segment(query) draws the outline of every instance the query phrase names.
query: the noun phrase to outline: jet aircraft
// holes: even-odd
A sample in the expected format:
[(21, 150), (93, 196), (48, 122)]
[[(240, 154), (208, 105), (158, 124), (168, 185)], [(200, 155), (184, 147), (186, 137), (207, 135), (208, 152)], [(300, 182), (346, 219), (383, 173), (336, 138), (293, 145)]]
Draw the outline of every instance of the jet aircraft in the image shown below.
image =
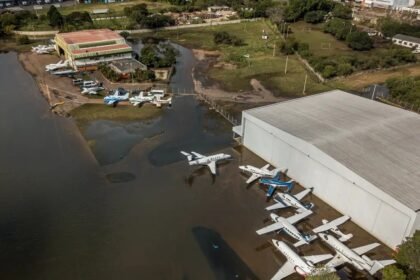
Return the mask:
[(311, 189), (306, 189), (295, 195), (292, 195), (288, 193), (277, 193), (273, 198), (276, 203), (266, 208), (268, 211), (280, 209), (289, 207), (293, 207), (296, 208), (299, 213), (303, 212), (313, 207), (313, 204), (304, 205), (300, 200), (312, 191), (312, 187)]
[(283, 279), (292, 274), (296, 272), (302, 276), (315, 275), (325, 271), (330, 272), (336, 271), (333, 268), (323, 269), (315, 267), (315, 263), (316, 264), (334, 257), (330, 254), (317, 255), (309, 256), (300, 256), (285, 243), (274, 239), (272, 241), (275, 246), (287, 259), (286, 263), (285, 263), (271, 279), (272, 280), (278, 280)]
[(273, 178), (280, 172), (282, 172), (282, 168), (276, 168), (272, 170), (269, 170), (270, 164), (267, 164), (261, 168), (253, 167), (255, 166), (247, 165), (239, 166), (239, 169), (243, 172), (250, 173), (251, 175), (247, 181), (246, 180), (247, 185), (258, 179), (262, 177), (266, 177)]
[(183, 151), (180, 153), (187, 157), (189, 165), (204, 165), (208, 166), (210, 170), (213, 175), (216, 175), (216, 164), (217, 162), (222, 160), (231, 159), (231, 155), (226, 154), (222, 153), (217, 154), (208, 156), (205, 156), (195, 152), (188, 153)]
[(280, 174), (278, 174), (273, 178), (262, 178), (259, 180), (260, 184), (265, 185), (267, 185), (269, 187), (266, 194), (267, 197), (271, 197), (274, 193), (276, 189), (277, 188), (281, 187), (283, 188), (287, 188), (287, 190), (289, 193), (294, 186), (295, 182), (294, 180), (285, 181), (279, 180)]
[(364, 254), (369, 251), (379, 246), (379, 243), (374, 243), (359, 247), (351, 249), (338, 240), (333, 236), (328, 234), (322, 233), (318, 233), (320, 238), (337, 252), (333, 259), (329, 261), (325, 266), (329, 268), (334, 268), (339, 266), (347, 262), (351, 264), (355, 267), (360, 270), (364, 270), (368, 271), (372, 276), (379, 270), (383, 268), (388, 265), (395, 263), (395, 260), (383, 260), (379, 261), (375, 260), (372, 260)]

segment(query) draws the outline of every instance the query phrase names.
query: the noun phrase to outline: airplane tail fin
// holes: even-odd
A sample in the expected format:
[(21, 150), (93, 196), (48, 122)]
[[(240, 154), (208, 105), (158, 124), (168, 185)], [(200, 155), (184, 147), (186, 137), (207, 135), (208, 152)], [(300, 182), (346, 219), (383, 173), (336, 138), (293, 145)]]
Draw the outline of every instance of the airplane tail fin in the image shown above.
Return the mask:
[(294, 243), (294, 247), (297, 248), (305, 244), (308, 244), (317, 238), (317, 236), (315, 235), (306, 235), (304, 240), (299, 240), (298, 242)]
[(290, 180), (286, 183), (289, 183), (287, 188), (287, 192), (289, 192), (294, 188), (295, 182), (294, 180)]
[(363, 255), (362, 258), (366, 260), (371, 266), (370, 270), (369, 271), (370, 274), (373, 275), (378, 271), (382, 269), (386, 266), (393, 264), (397, 261), (393, 260), (386, 260), (376, 261), (378, 260), (373, 261), (369, 258), (367, 256)]
[(181, 154), (182, 154), (187, 157), (188, 161), (191, 161), (193, 159), (193, 155), (192, 155), (189, 153), (182, 151), (181, 150)]
[(349, 240), (353, 237), (353, 234), (349, 233), (350, 234), (343, 234), (339, 237), (339, 241), (341, 242), (345, 242)]

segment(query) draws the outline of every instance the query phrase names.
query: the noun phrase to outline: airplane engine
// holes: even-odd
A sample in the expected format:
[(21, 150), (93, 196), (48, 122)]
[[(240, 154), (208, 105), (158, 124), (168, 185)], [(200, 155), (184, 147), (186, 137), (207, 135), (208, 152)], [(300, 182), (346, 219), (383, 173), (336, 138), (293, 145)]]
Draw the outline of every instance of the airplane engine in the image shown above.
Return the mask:
[(297, 273), (303, 276), (306, 276), (306, 272), (301, 269), (300, 267), (296, 266), (294, 267), (296, 268), (294, 268)]

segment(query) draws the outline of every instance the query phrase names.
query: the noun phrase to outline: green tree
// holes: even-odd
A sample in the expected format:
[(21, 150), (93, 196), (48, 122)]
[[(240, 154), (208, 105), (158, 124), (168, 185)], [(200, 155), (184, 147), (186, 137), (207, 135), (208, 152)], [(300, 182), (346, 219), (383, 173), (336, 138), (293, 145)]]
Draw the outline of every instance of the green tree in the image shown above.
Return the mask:
[(316, 275), (310, 275), (305, 278), (307, 280), (341, 280), (335, 272), (329, 272), (326, 270)]
[(126, 31), (123, 31), (119, 33), (124, 39), (127, 39), (130, 35), (130, 33)]
[(399, 269), (397, 266), (393, 265), (388, 265), (390, 266), (386, 266), (382, 271), (382, 280), (406, 280), (406, 275), (405, 275), (403, 270)]
[(31, 41), (27, 35), (20, 35), (22, 36), (17, 36), (16, 39), (17, 43), (21, 45), (30, 44), (31, 42)]
[[(396, 257), (397, 262), (402, 265), (405, 269), (407, 273), (408, 279), (416, 280), (420, 279), (420, 231), (417, 230), (412, 237), (407, 238), (405, 242), (400, 245)], [(420, 81), (413, 79), (410, 81), (411, 87), (404, 84), (404, 87), (409, 88), (409, 92), (415, 93), (415, 92), (419, 93), (418, 97), (420, 99), (420, 87), (419, 89)], [(401, 85), (405, 83), (404, 81), (398, 83)], [(417, 98), (417, 102), (419, 102), (420, 100)], [(389, 83), (387, 80), (387, 86)], [(392, 92), (392, 86), (391, 89)]]
[(325, 78), (331, 78), (337, 75), (337, 72), (336, 68), (332, 65), (327, 65), (322, 72), (322, 76)]
[(312, 23), (312, 24), (319, 23), (323, 21), (324, 21), (324, 16), (325, 18), (326, 12), (324, 11), (310, 11), (306, 13), (304, 17), (305, 22)]
[(324, 32), (329, 33), (333, 35), (339, 40), (345, 40), (348, 34), (352, 28), (352, 25), (350, 21), (341, 19), (339, 18), (332, 18), (332, 19), (326, 22), (323, 28)]
[(343, 19), (352, 19), (352, 9), (349, 7), (340, 3), (337, 3), (332, 11), (332, 15), (335, 17)]
[(369, 50), (373, 48), (373, 42), (369, 36), (366, 32), (354, 31), (347, 35), (346, 40), (348, 46), (354, 50), (361, 51)]
[(64, 20), (61, 14), (58, 10), (54, 5), (51, 5), (47, 13), (47, 17), (49, 21), (49, 24), (54, 27), (62, 27), (64, 23)]
[(232, 35), (225, 31), (217, 31), (219, 32), (215, 32), (213, 36), (213, 40), (215, 44), (222, 44), (238, 46), (243, 44), (243, 41), (239, 38), (234, 35)]

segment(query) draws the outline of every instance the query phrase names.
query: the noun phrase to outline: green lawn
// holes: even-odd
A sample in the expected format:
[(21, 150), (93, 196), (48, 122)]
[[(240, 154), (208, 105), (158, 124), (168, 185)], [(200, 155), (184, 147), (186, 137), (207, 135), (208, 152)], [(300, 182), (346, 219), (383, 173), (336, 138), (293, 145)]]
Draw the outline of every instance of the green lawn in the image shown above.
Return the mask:
[(75, 119), (76, 123), (82, 131), (85, 129), (87, 124), (92, 121), (99, 120), (129, 121), (141, 120), (145, 120), (154, 118), (160, 115), (163, 110), (155, 106), (148, 104), (145, 105), (140, 108), (129, 105), (120, 105), (114, 108), (103, 104), (85, 104), (71, 111), (71, 116)]
[[(269, 89), (277, 96), (298, 96), (302, 94), (304, 80), (307, 73), (306, 68), (293, 56), (289, 56), (288, 65), (288, 73), (284, 75), (286, 56), (279, 53), (278, 48), (281, 41), (275, 30), (268, 22), (262, 21), (251, 22), (193, 29), (173, 31), (162, 31), (158, 33), (159, 36), (170, 39), (181, 44), (191, 48), (210, 50), (216, 50), (220, 52), (223, 61), (228, 62), (232, 62), (238, 64), (238, 69), (231, 69), (215, 68), (210, 71), (209, 75), (221, 85), (225, 89), (229, 91), (243, 91), (251, 89), (250, 80), (254, 78), (260, 81), (265, 87)], [(244, 42), (244, 46), (236, 46), (216, 45), (213, 41), (213, 34), (217, 31), (225, 31), (242, 39)], [(317, 82), (313, 76), (308, 74), (307, 93), (313, 93), (325, 90), (325, 86)], [(263, 30), (269, 34), (269, 40), (263, 40), (261, 37)], [(273, 56), (273, 46), (276, 45), (277, 50)], [(244, 55), (249, 55), (249, 66)]]

